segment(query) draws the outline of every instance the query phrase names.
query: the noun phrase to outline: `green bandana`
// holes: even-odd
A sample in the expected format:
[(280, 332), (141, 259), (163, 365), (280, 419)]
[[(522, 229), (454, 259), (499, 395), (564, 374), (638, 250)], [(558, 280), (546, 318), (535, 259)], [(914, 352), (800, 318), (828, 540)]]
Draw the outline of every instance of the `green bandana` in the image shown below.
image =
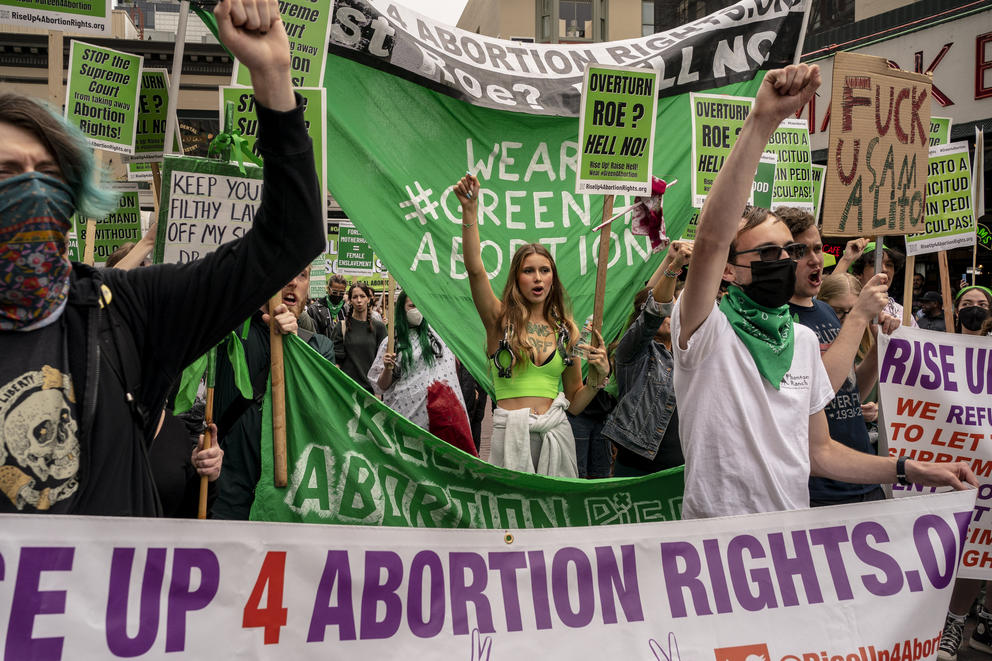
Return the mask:
[(330, 317), (332, 322), (336, 320), (339, 313), (345, 302), (343, 297), (337, 304), (332, 304), (329, 298), (329, 296), (325, 296), (325, 301), (326, 305), (330, 312)]
[(794, 353), (795, 338), (793, 324), (787, 304), (777, 308), (767, 308), (754, 302), (737, 286), (730, 286), (720, 303), (719, 308), (726, 316), (734, 331), (744, 344), (757, 366), (760, 374), (775, 388), (779, 389), (783, 378), (791, 365)]

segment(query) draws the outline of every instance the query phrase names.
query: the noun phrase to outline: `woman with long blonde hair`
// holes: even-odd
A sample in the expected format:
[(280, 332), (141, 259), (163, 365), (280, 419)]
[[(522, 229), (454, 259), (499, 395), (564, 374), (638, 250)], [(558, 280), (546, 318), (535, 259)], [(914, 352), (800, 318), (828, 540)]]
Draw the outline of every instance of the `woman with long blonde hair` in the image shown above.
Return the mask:
[[(572, 318), (567, 295), (561, 282), (552, 256), (544, 246), (534, 243), (521, 246), (514, 254), (501, 298), (496, 297), (482, 262), (478, 223), (479, 181), (472, 175), (466, 175), (453, 187), (462, 207), (462, 247), (473, 300), (486, 330), (486, 347), (497, 406), (494, 416), (491, 462), (517, 470), (569, 477), (577, 476), (574, 439), (565, 412), (579, 413), (589, 404), (609, 376), (609, 365), (602, 337), (595, 333), (596, 346), (577, 345), (578, 330)], [(589, 368), (587, 382), (583, 383), (579, 362), (571, 356), (576, 348), (586, 352)]]

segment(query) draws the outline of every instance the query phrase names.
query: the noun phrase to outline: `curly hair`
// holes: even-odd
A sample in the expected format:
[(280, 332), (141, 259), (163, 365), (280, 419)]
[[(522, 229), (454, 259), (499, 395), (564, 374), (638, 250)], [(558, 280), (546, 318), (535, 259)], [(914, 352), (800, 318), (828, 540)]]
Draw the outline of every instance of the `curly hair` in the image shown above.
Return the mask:
[(533, 349), (527, 343), (527, 331), (528, 311), (525, 298), (519, 289), (517, 281), (525, 260), (528, 256), (536, 254), (544, 257), (550, 262), (552, 273), (552, 283), (544, 304), (543, 312), (545, 319), (567, 333), (568, 339), (566, 349), (570, 353), (578, 340), (578, 329), (572, 318), (570, 301), (559, 278), (557, 268), (551, 254), (542, 244), (530, 243), (519, 247), (512, 258), (508, 277), (501, 298), (501, 311), (497, 321), (498, 327), (506, 331), (512, 327), (512, 333), (509, 338), (510, 349), (515, 356), (522, 361), (526, 357), (532, 362), (537, 362)]

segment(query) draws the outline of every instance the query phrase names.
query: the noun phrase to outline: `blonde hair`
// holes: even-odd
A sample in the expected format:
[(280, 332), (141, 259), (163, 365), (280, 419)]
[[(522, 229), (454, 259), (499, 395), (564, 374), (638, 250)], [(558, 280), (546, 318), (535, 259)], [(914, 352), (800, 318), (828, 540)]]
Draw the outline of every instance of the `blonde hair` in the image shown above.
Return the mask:
[[(859, 295), (862, 289), (862, 285), (859, 279), (850, 273), (844, 272), (840, 273), (834, 273), (824, 278), (816, 298), (828, 304), (833, 300), (849, 293)], [(859, 345), (856, 361), (860, 363), (871, 349), (875, 341), (870, 330), (866, 329)]]

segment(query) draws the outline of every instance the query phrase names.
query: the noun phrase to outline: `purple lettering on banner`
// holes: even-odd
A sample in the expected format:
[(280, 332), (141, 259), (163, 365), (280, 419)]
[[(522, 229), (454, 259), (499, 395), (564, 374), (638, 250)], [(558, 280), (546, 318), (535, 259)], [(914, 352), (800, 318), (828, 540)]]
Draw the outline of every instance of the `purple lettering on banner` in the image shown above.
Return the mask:
[[(187, 612), (204, 609), (216, 594), (219, 586), (220, 570), (218, 558), (212, 550), (204, 548), (176, 548), (173, 553), (172, 581), (169, 588), (166, 637), (166, 653), (183, 651), (185, 647)], [(190, 589), (193, 568), (199, 572), (198, 587), (194, 590)]]
[(953, 351), (954, 347), (950, 345), (940, 345), (939, 352), (941, 364), (941, 369), (943, 377), (943, 390), (951, 392), (957, 392), (958, 388), (956, 380), (952, 378), (955, 372), (955, 367), (953, 361)]
[[(929, 342), (923, 342), (923, 360), (930, 373), (929, 375), (923, 374), (920, 379), (920, 385), (923, 389), (931, 390), (941, 389), (941, 370), (937, 360), (937, 346)], [(916, 346), (920, 345), (917, 341)]]
[(730, 597), (729, 587), (723, 561), (723, 555), (717, 539), (707, 539), (702, 542), (713, 593), (714, 604), (718, 613), (728, 613), (732, 611), (732, 605)]
[[(677, 542), (661, 542), (660, 547), (662, 567), (672, 617), (678, 618), (688, 616), (683, 589), (687, 590), (692, 598), (695, 615), (708, 615), (712, 614), (708, 601), (705, 584), (699, 578), (701, 567), (700, 557), (695, 547), (689, 542), (675, 541)], [(680, 569), (680, 560), (684, 567)]]
[[(495, 633), (493, 622), (491, 606), (484, 592), (488, 581), (487, 567), (484, 558), (479, 554), (471, 552), (450, 552), (449, 557), (450, 593), (453, 631), (454, 635), (468, 635), (470, 630), (467, 604), (470, 602), (474, 605), (477, 627), (481, 633)], [(466, 570), (471, 577), (467, 579)]]
[(73, 562), (74, 547), (22, 547), (20, 554), (6, 637), (4, 657), (5, 661), (17, 661), (24, 659), (44, 661), (61, 659), (64, 637), (33, 638), (32, 634), (35, 616), (45, 614), (61, 614), (65, 613), (66, 590), (39, 590), (42, 571), (71, 571)]
[(960, 563), (965, 549), (968, 529), (972, 520), (972, 516), (975, 514), (975, 510), (967, 510), (969, 511), (957, 512), (954, 513), (955, 521), (958, 527), (958, 551), (957, 562)]
[(903, 383), (906, 375), (906, 361), (913, 356), (912, 346), (909, 341), (896, 338), (890, 338), (881, 366), (879, 382), (899, 384)]
[(992, 394), (992, 356), (987, 349), (971, 347), (965, 348), (966, 378), (969, 391), (974, 394), (983, 394), (986, 390), (987, 383)]
[(839, 600), (849, 600), (854, 598), (853, 592), (840, 549), (840, 544), (850, 541), (846, 526), (833, 526), (823, 528), (813, 529), (809, 531), (810, 542), (823, 548), (836, 594)]
[(0, 554), (0, 581), (3, 581), (5, 577), (5, 566), (4, 559), (2, 554)]
[(114, 548), (109, 581), (105, 626), (108, 650), (116, 656), (127, 658), (139, 656), (149, 651), (156, 640), (160, 619), (160, 605), (166, 557), (166, 548), (149, 548), (141, 582), (140, 604), (138, 618), (138, 630), (134, 637), (128, 636), (128, 604), (135, 547)]
[[(365, 566), (360, 615), (360, 640), (388, 638), (398, 631), (402, 617), (402, 602), (397, 592), (403, 580), (403, 562), (399, 555), (391, 551), (366, 551), (365, 556)], [(385, 612), (382, 619), (378, 619), (379, 603), (385, 605)], [(382, 580), (382, 571), (385, 570), (385, 579)]]
[(858, 524), (852, 529), (851, 538), (852, 548), (860, 561), (870, 566), (881, 570), (886, 580), (882, 580), (875, 574), (865, 574), (861, 575), (862, 582), (869, 592), (877, 596), (890, 596), (899, 592), (903, 585), (904, 577), (898, 562), (888, 554), (869, 545), (867, 538), (871, 537), (873, 541), (882, 543), (889, 542), (889, 537), (884, 527), (876, 522), (866, 521)]
[[(446, 600), (444, 586), (444, 573), (441, 561), (437, 553), (425, 550), (417, 553), (411, 562), (407, 598), (407, 622), (413, 634), (421, 638), (430, 638), (438, 635), (444, 625)], [(428, 596), (429, 594), (429, 608), (428, 619), (425, 620), (423, 611), (424, 575), (429, 570)]]
[[(325, 564), (315, 597), (308, 635), (307, 642), (320, 642), (324, 640), (326, 626), (335, 625), (339, 627), (339, 640), (356, 640), (356, 629), (352, 601), (352, 583), (347, 551), (341, 550), (328, 550)], [(337, 605), (331, 606), (330, 601), (335, 582), (337, 585)]]
[[(574, 628), (586, 627), (592, 620), (595, 609), (595, 599), (591, 563), (585, 553), (574, 547), (565, 547), (556, 552), (552, 562), (551, 585), (556, 611), (561, 621), (567, 626)], [(574, 564), (577, 581), (577, 589), (571, 591), (568, 578), (568, 564)], [(570, 597), (573, 592), (578, 596), (578, 609), (573, 612)]]
[[(727, 550), (729, 572), (737, 601), (748, 611), (757, 611), (767, 608), (775, 608), (777, 603), (770, 571), (766, 568), (755, 568), (748, 571), (743, 554), (746, 550), (751, 560), (767, 557), (759, 539), (749, 535), (737, 535), (729, 542)], [(757, 595), (751, 592), (752, 584), (758, 588)]]
[[(925, 572), (932, 585), (938, 589), (946, 587), (952, 580), (958, 557), (955, 533), (947, 521), (937, 515), (929, 514), (921, 516), (914, 522), (913, 531), (914, 541)], [(938, 565), (937, 553), (934, 548), (931, 532), (936, 533), (943, 558), (943, 570)]]
[(523, 630), (516, 571), (527, 566), (526, 555), (523, 551), (515, 551), (511, 552), (490, 552), (488, 557), (489, 567), (499, 572), (501, 585), (502, 599), (508, 631), (519, 631)]
[(542, 551), (534, 550), (527, 553), (530, 570), (532, 594), (534, 605), (536, 626), (538, 630), (551, 629), (552, 625), (550, 613), (550, 603), (548, 589), (548, 580), (545, 559)]
[(784, 541), (784, 533), (773, 533), (769, 535), (769, 545), (772, 561), (781, 593), (783, 606), (794, 606), (800, 604), (795, 584), (794, 577), (799, 576), (802, 581), (806, 597), (806, 603), (815, 604), (823, 602), (822, 592), (818, 582), (808, 539), (804, 530), (792, 531), (792, 539), (796, 557), (790, 557)]
[(644, 617), (639, 595), (639, 587), (637, 579), (636, 557), (634, 544), (620, 546), (620, 555), (623, 566), (622, 578), (612, 546), (595, 547), (598, 585), (604, 624), (616, 624), (618, 620), (614, 596), (618, 599), (627, 622), (643, 621)]

